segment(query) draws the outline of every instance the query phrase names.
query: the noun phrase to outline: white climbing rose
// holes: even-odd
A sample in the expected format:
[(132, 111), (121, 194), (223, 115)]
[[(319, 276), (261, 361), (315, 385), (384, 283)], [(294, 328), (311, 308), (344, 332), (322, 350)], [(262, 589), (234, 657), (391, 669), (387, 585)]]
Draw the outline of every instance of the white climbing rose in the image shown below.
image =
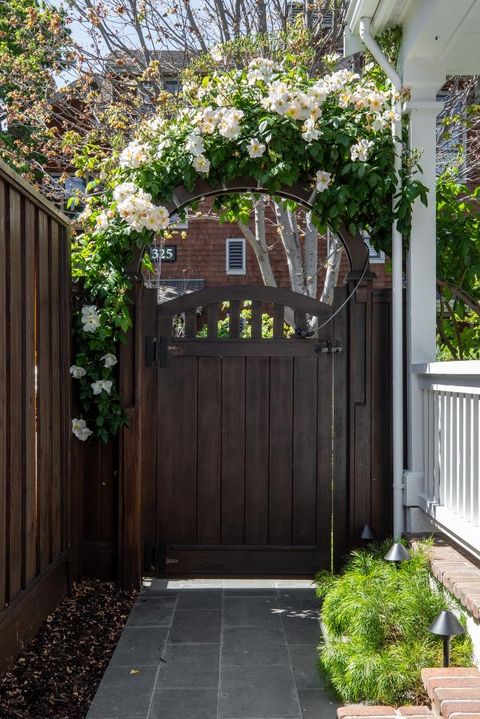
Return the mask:
[(316, 187), (317, 191), (322, 192), (326, 190), (330, 186), (332, 179), (331, 173), (324, 171), (318, 171), (316, 174)]
[(108, 394), (110, 394), (113, 382), (109, 380), (98, 380), (90, 384), (94, 395), (99, 395), (104, 391)]
[(258, 138), (252, 138), (249, 143), (247, 147), (248, 154), (252, 158), (256, 158), (261, 157), (264, 153), (266, 149), (266, 145), (259, 142)]
[(85, 376), (87, 372), (86, 371), (83, 367), (75, 365), (70, 366), (70, 373), (74, 379), (79, 379)]
[(88, 332), (95, 332), (101, 323), (99, 314), (97, 309), (95, 305), (85, 305), (82, 309), (82, 315), (81, 319), (83, 327), (83, 331)]
[(194, 158), (192, 164), (195, 170), (201, 173), (205, 174), (209, 172), (210, 168), (210, 161), (204, 155), (200, 155)]
[(72, 418), (72, 432), (78, 439), (82, 441), (86, 441), (93, 432), (88, 428), (84, 419)]
[(104, 363), (104, 367), (109, 368), (117, 364), (118, 361), (115, 355), (111, 353), (107, 353), (100, 358)]

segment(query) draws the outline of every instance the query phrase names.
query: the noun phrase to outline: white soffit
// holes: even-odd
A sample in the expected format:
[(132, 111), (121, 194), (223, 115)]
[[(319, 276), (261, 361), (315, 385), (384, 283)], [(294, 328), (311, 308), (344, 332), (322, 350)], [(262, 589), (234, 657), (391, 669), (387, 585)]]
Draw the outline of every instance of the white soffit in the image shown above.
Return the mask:
[(447, 74), (480, 74), (480, 0), (352, 0), (347, 12), (346, 53), (350, 54), (359, 50), (358, 25), (362, 17), (372, 18), (372, 34), (379, 34), (386, 28), (396, 25), (403, 25), (403, 60), (408, 62), (418, 59), (439, 61)]

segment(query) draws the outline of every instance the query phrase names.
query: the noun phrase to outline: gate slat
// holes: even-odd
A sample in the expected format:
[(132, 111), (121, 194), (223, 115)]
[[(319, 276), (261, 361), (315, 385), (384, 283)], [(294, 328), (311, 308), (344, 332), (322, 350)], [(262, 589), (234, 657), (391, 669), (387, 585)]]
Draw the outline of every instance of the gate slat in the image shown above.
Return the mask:
[[(6, 242), (7, 210), (5, 201), (6, 187), (4, 182), (0, 180), (0, 349), (0, 397), (0, 427), (7, 428), (6, 396), (7, 392), (6, 374), (7, 349), (7, 320), (6, 283), (8, 269), (6, 265)], [(6, 528), (6, 485), (8, 469), (8, 463), (6, 441), (6, 431), (2, 429), (0, 433), (0, 528)], [(0, 611), (4, 607), (6, 599), (5, 594), (6, 564), (6, 541), (5, 531), (1, 530), (0, 535)]]
[(317, 361), (318, 393), (316, 398), (317, 404), (317, 429), (316, 433), (318, 438), (317, 467), (317, 491), (316, 544), (321, 547), (328, 547), (332, 530), (332, 524), (329, 515), (328, 508), (332, 506), (332, 482), (334, 478), (333, 474), (332, 439), (333, 422), (332, 411), (332, 368), (333, 356), (322, 354)]
[(196, 309), (190, 309), (185, 312), (185, 338), (196, 338)]
[(240, 335), (240, 300), (231, 300), (229, 304), (229, 336), (232, 338), (238, 338)]
[(244, 498), (245, 420), (245, 359), (241, 357), (229, 357), (223, 359), (222, 366), (222, 522), (221, 533), (222, 543), (229, 545), (238, 545), (244, 543)]
[(25, 300), (26, 306), (24, 336), (25, 340), (25, 432), (25, 584), (33, 579), (36, 573), (36, 493), (35, 489), (36, 479), (35, 425), (36, 421), (35, 372), (36, 359), (35, 354), (35, 319), (36, 309), (35, 294), (36, 254), (35, 250), (36, 240), (36, 212), (33, 204), (26, 200), (25, 213), (25, 257), (24, 261), (25, 281)]
[(252, 300), (251, 332), (252, 339), (261, 339), (262, 335), (262, 305), (261, 301), (257, 300)]
[(197, 437), (198, 449), (198, 491), (197, 526), (197, 543), (202, 544), (220, 544), (221, 540), (221, 400), (221, 365), (222, 361), (220, 357), (198, 358), (199, 366), (198, 393), (198, 433)]
[(316, 371), (312, 371), (312, 362), (316, 369), (317, 360), (313, 358), (295, 358), (294, 363), (293, 449), (293, 543), (300, 545), (314, 545), (316, 540), (316, 472), (317, 450), (317, 382)]
[(284, 311), (284, 306), (280, 304), (275, 303), (273, 306), (273, 339), (279, 339), (283, 338)]
[(269, 433), (269, 357), (251, 357), (246, 359), (245, 426), (245, 540), (246, 544), (268, 544), (268, 504), (269, 482), (269, 459), (268, 455)]
[(172, 480), (173, 502), (168, 511), (173, 512), (172, 523), (173, 528), (172, 537), (172, 542), (188, 544), (194, 544), (196, 540), (196, 498), (197, 494), (196, 479), (196, 467), (197, 457), (195, 440), (197, 421), (197, 358), (180, 358), (175, 364), (172, 379), (175, 395), (175, 401), (171, 408), (173, 417), (165, 417), (163, 421), (172, 421), (176, 433), (170, 438), (173, 444), (173, 467)]
[(208, 338), (216, 338), (218, 335), (218, 304), (214, 303), (207, 306), (207, 330)]
[(23, 232), (22, 203), (19, 193), (11, 188), (9, 195), (10, 228), (9, 267), (9, 352), (10, 356), (9, 369), (9, 400), (10, 428), (9, 437), (10, 463), (8, 479), (9, 487), (9, 502), (8, 506), (9, 518), (9, 534), (8, 538), (9, 548), (9, 598), (10, 602), (20, 591), (22, 582), (22, 569), (24, 548), (22, 538), (24, 526), (23, 503), (24, 464), (23, 459), (23, 429), (24, 413), (23, 400), (25, 388), (23, 380), (24, 364), (23, 339), (22, 335), (24, 324), (25, 304), (23, 300), (23, 291), (22, 268), (23, 264), (22, 239)]
[(293, 367), (293, 360), (289, 358), (271, 358), (270, 360), (270, 385), (273, 390), (270, 394), (270, 446), (269, 450), (270, 472), (269, 495), (269, 544), (278, 545), (292, 545), (292, 435)]

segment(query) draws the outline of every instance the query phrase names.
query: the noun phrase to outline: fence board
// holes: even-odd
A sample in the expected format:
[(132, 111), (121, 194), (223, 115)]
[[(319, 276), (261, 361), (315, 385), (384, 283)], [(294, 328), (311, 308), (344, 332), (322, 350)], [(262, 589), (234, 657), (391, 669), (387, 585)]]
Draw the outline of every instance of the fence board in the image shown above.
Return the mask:
[(8, 585), (8, 601), (17, 595), (21, 587), (22, 563), (22, 526), (23, 522), (22, 501), (23, 468), (22, 455), (23, 414), (22, 409), (24, 392), (23, 377), (22, 329), (24, 314), (22, 304), (22, 206), (20, 194), (11, 188), (9, 194), (9, 254), (7, 285), (9, 310), (8, 315), (8, 360), (7, 381), (9, 388), (9, 397), (7, 403), (8, 422), (7, 439), (9, 447), (9, 467), (7, 481), (7, 504), (8, 550), (7, 563), (9, 572)]
[(68, 220), (0, 160), (0, 347), (0, 490), (0, 648), (0, 672), (34, 635), (39, 625), (65, 593), (68, 585), (68, 554), (64, 550), (71, 541), (60, 528), (67, 525), (64, 514), (70, 509), (64, 498), (69, 486), (62, 490), (61, 477), (68, 485), (70, 481), (68, 444), (70, 440), (69, 363), (69, 274), (69, 254), (66, 248)]
[[(0, 348), (6, 348), (7, 344), (6, 305), (6, 211), (5, 203), (6, 184), (0, 180), (0, 302)], [(6, 431), (0, 431), (0, 527), (4, 528), (6, 524), (6, 490), (7, 462)], [(6, 352), (2, 349), (0, 353), (0, 427), (7, 429), (6, 396), (7, 387), (6, 370)], [(5, 593), (6, 585), (6, 538), (5, 531), (0, 531), (0, 610), (4, 607), (6, 599)]]

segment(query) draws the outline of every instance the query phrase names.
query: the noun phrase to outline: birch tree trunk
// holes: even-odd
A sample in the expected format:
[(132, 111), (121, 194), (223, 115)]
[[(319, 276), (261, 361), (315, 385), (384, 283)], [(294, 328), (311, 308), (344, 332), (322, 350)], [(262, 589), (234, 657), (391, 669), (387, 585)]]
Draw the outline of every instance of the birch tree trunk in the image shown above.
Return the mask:
[(266, 286), (277, 286), (271, 264), (266, 241), (265, 210), (265, 199), (262, 195), (255, 204), (254, 209), (254, 214), (255, 232), (253, 232), (249, 226), (239, 222), (238, 224), (244, 236), (252, 248), (254, 252), (259, 266), (263, 281)]
[(337, 235), (330, 233), (327, 248), (326, 275), (323, 289), (320, 300), (327, 304), (332, 305), (334, 300), (334, 291), (337, 284), (341, 263), (343, 248), (342, 242)]

